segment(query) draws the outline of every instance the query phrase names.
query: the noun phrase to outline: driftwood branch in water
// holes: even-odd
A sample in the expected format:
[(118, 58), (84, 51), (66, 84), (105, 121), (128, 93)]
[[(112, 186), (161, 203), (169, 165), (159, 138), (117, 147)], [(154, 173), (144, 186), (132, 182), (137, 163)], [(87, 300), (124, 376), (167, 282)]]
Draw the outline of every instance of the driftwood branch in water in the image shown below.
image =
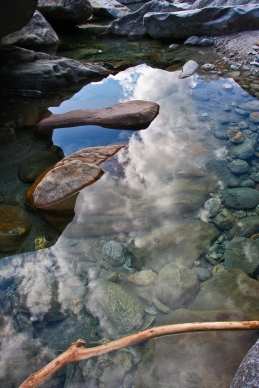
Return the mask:
[(41, 386), (62, 369), (68, 365), (79, 361), (86, 360), (114, 351), (129, 345), (131, 345), (156, 337), (173, 334), (191, 332), (222, 330), (247, 330), (245, 329), (255, 330), (259, 330), (259, 321), (247, 321), (237, 322), (208, 322), (188, 323), (162, 326), (158, 327), (154, 327), (128, 336), (112, 342), (103, 345), (88, 349), (84, 347), (85, 343), (83, 340), (78, 340), (70, 345), (68, 349), (44, 367), (30, 376), (19, 388), (36, 388)]

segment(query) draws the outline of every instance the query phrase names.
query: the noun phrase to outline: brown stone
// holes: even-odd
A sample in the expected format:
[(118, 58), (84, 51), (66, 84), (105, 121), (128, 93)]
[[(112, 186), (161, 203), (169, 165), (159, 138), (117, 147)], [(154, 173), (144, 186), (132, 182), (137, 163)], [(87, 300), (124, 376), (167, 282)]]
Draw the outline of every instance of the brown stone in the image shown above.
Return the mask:
[(41, 174), (28, 191), (26, 199), (26, 208), (41, 212), (47, 220), (51, 222), (59, 231), (63, 231), (66, 226), (72, 219), (74, 215), (74, 207), (77, 196), (81, 189), (93, 183), (97, 180), (104, 174), (103, 170), (99, 167), (100, 164), (119, 151), (124, 146), (118, 145), (87, 148), (70, 155), (54, 165), (50, 170)]
[(151, 270), (144, 270), (142, 271), (136, 272), (130, 275), (129, 274), (128, 280), (138, 286), (147, 286), (155, 283), (157, 276), (157, 274)]
[(226, 133), (226, 134), (231, 142), (236, 143), (243, 143), (245, 139), (245, 135), (240, 131), (235, 129), (228, 129)]
[(254, 123), (259, 123), (259, 112), (254, 112), (250, 113), (249, 117), (249, 121), (250, 121)]
[(98, 125), (104, 127), (116, 129), (146, 129), (158, 114), (159, 110), (159, 105), (153, 102), (136, 100), (123, 103), (107, 108), (91, 110), (77, 110), (61, 114), (54, 114), (38, 123), (37, 128), (39, 131), (52, 129), (85, 125)]
[(24, 241), (31, 229), (31, 224), (26, 220), (20, 217), (21, 209), (13, 206), (6, 206), (2, 205), (0, 208), (0, 252), (15, 253), (19, 248)]

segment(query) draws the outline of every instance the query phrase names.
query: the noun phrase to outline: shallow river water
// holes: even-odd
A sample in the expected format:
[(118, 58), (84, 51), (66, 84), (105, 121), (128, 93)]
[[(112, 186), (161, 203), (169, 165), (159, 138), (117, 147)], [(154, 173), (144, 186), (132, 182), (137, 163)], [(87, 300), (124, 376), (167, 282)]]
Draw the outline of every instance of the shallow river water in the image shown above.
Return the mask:
[[(120, 72), (101, 81), (87, 85), (60, 106), (48, 108), (53, 113), (61, 113), (77, 109), (93, 109), (106, 107), (130, 100), (147, 100), (157, 102), (160, 107), (159, 114), (147, 129), (142, 131), (114, 130), (91, 126), (54, 129), (52, 141), (68, 155), (83, 148), (100, 145), (123, 144), (128, 145), (101, 166), (106, 173), (94, 184), (83, 189), (77, 197), (74, 219), (66, 228), (53, 247), (2, 259), (0, 263), (0, 296), (3, 307), (2, 332), (6, 335), (2, 342), (0, 370), (2, 381), (14, 381), (14, 387), (30, 373), (62, 351), (78, 338), (84, 339), (89, 347), (156, 325), (198, 321), (257, 319), (259, 313), (258, 297), (259, 291), (255, 274), (247, 275), (240, 270), (224, 271), (224, 250), (230, 237), (226, 234), (242, 219), (258, 216), (256, 205), (239, 208), (225, 208), (220, 191), (232, 187), (255, 187), (256, 182), (241, 186), (259, 167), (257, 155), (244, 158), (248, 162), (247, 172), (234, 175), (230, 172), (229, 163), (241, 158), (233, 156), (233, 149), (241, 146), (228, 140), (226, 132), (229, 128), (243, 133), (252, 148), (256, 149), (258, 126), (248, 118), (252, 108), (245, 111), (244, 106), (251, 106), (257, 100), (244, 91), (234, 80), (213, 75), (194, 75), (185, 79), (179, 79), (180, 71), (170, 72), (142, 64)], [(161, 338), (70, 367), (48, 383), (45, 387), (162, 388), (228, 387), (239, 364), (248, 349), (257, 340), (257, 333), (213, 333), (189, 334)], [(223, 217), (230, 219), (228, 227), (214, 221), (216, 215), (224, 210), (229, 213)], [(204, 209), (204, 204), (210, 198), (214, 198), (215, 215)], [(238, 181), (235, 186), (228, 184), (233, 177)]]

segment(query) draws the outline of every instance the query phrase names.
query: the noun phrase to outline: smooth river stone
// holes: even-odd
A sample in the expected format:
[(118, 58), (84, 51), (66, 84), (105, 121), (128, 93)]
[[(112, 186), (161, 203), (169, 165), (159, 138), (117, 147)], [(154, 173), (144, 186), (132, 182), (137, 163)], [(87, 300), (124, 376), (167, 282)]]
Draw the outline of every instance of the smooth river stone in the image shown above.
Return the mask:
[(259, 191), (251, 188), (234, 188), (232, 189), (227, 189), (222, 191), (221, 194), (223, 201), (224, 205), (229, 208), (238, 209), (247, 209), (253, 208), (259, 204)]
[(151, 270), (144, 270), (142, 271), (136, 272), (130, 275), (129, 274), (128, 280), (138, 286), (147, 286), (155, 283), (157, 276), (157, 274)]
[(110, 283), (105, 283), (98, 287), (94, 296), (96, 300), (102, 307), (105, 311), (108, 317), (120, 334), (124, 334), (132, 332), (140, 329), (144, 322), (144, 318), (145, 312), (143, 308), (139, 302), (120, 285), (108, 282)]
[(197, 69), (199, 65), (193, 60), (189, 60), (183, 67), (182, 72), (179, 76), (180, 79), (189, 77), (190, 76), (194, 74)]
[(37, 128), (39, 131), (52, 129), (85, 125), (97, 125), (108, 128), (119, 129), (123, 128), (126, 129), (146, 129), (149, 125), (159, 113), (159, 106), (157, 103), (153, 102), (138, 100), (133, 100), (107, 108), (88, 110), (77, 110), (61, 114), (54, 114), (38, 123)]
[(175, 264), (176, 263), (170, 263), (163, 268), (159, 273), (156, 280), (155, 287), (156, 292), (160, 299), (165, 305), (171, 309), (179, 307), (187, 302), (199, 289), (199, 283), (198, 276), (188, 268), (184, 266)]
[(226, 244), (224, 255), (225, 260), (224, 265), (226, 269), (240, 268), (250, 276), (258, 269), (259, 265), (259, 240), (251, 240), (247, 238), (241, 237), (237, 237), (230, 242)]
[(259, 232), (259, 216), (249, 216), (251, 217), (246, 217), (240, 220), (231, 228), (227, 234), (227, 238), (230, 240), (236, 236), (246, 237), (249, 238), (253, 236), (254, 234), (258, 234)]

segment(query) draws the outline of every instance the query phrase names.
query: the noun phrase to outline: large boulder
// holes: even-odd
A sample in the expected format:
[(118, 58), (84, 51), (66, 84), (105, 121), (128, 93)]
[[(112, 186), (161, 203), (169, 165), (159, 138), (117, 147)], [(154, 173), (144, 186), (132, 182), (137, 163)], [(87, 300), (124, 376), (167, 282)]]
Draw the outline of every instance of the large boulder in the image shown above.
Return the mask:
[(200, 36), (204, 35), (208, 36), (223, 35), (246, 30), (248, 25), (250, 30), (258, 29), (259, 5), (245, 5), (238, 7), (207, 7), (200, 9), (175, 12), (150, 12), (144, 16), (144, 26), (149, 34), (154, 38), (158, 39), (161, 38), (187, 38), (193, 35)]
[(51, 170), (44, 173), (39, 176), (27, 193), (26, 204), (27, 208), (35, 210), (43, 214), (45, 218), (51, 222), (59, 231), (63, 231), (68, 222), (72, 220), (74, 213), (74, 207), (76, 199), (80, 190), (85, 187), (92, 184), (102, 176), (104, 172), (99, 165), (110, 157), (118, 152), (123, 146), (121, 145), (115, 146), (85, 148), (79, 151), (66, 157), (59, 162), (55, 164)]
[(124, 16), (117, 20), (113, 22), (108, 30), (108, 34), (109, 33), (122, 36), (140, 36), (148, 34), (145, 27), (143, 24), (143, 18), (146, 13), (150, 12), (154, 13), (159, 12), (170, 12), (182, 9), (178, 6), (170, 3), (164, 0), (161, 1), (155, 0), (149, 2), (135, 12)]
[(0, 38), (6, 35), (19, 30), (25, 26), (29, 22), (32, 17), (37, 5), (37, 0), (26, 0), (22, 1), (18, 0), (1, 0), (0, 24)]
[[(138, 366), (135, 382), (135, 388), (191, 388), (195, 387), (204, 388), (212, 387), (217, 388), (229, 388), (231, 382), (240, 362), (248, 350), (255, 342), (258, 334), (254, 331), (223, 331), (218, 332), (186, 333), (151, 339), (144, 344), (141, 350), (141, 360)], [(196, 322), (227, 321), (237, 320), (237, 321), (258, 319), (259, 312), (249, 312), (236, 309), (225, 310), (201, 310), (197, 311), (181, 308), (165, 316), (156, 323), (157, 326)], [(246, 385), (241, 385), (234, 388), (248, 387)]]
[(62, 88), (84, 81), (97, 79), (108, 73), (107, 70), (100, 66), (91, 64), (85, 65), (76, 61), (65, 58), (54, 57), (47, 54), (10, 46), (1, 46), (0, 51), (1, 62), (0, 69), (0, 89), (10, 90), (18, 94), (23, 94), (33, 96), (39, 96), (42, 94), (47, 94), (54, 90)]
[(90, 0), (90, 2), (93, 8), (93, 13), (94, 15), (104, 17), (108, 17), (114, 19), (118, 19), (130, 13), (130, 10), (119, 2), (115, 0)]
[(65, 27), (68, 25), (72, 25), (74, 26), (82, 23), (89, 19), (92, 14), (92, 6), (89, 0), (38, 0), (38, 4), (37, 8), (43, 15), (52, 25), (56, 25)]
[(146, 129), (158, 114), (159, 110), (159, 105), (154, 102), (138, 100), (134, 100), (126, 102), (111, 107), (91, 110), (77, 110), (61, 114), (55, 114), (39, 122), (37, 126), (39, 131), (48, 129), (69, 127), (85, 125), (96, 125), (108, 128), (119, 129)]
[(32, 18), (28, 24), (24, 27), (20, 31), (14, 32), (2, 38), (1, 44), (8, 45), (12, 44), (18, 46), (26, 47), (45, 46), (49, 46), (53, 45), (58, 44), (59, 40), (57, 35), (51, 26), (39, 11), (36, 10)]

